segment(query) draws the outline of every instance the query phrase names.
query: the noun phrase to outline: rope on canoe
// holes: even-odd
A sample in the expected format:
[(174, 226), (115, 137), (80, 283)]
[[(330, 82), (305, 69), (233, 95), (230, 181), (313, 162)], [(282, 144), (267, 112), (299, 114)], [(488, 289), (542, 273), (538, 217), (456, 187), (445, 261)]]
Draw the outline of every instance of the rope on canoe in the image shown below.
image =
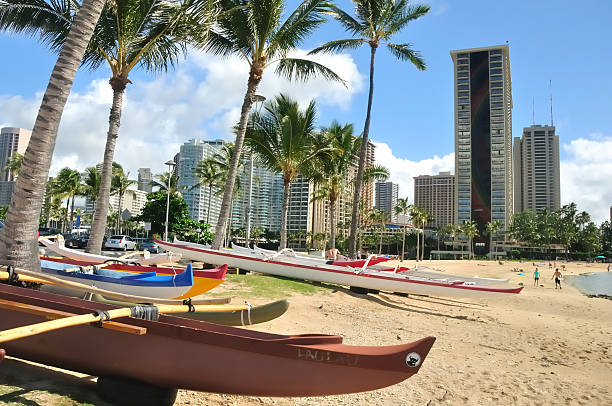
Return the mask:
[(249, 303), (245, 301), (245, 305), (247, 305), (247, 319), (248, 323), (246, 324), (245, 325), (244, 318), (244, 310), (241, 310), (240, 314), (241, 316), (241, 322), (242, 326), (251, 325), (253, 324), (251, 318), (251, 311), (252, 305)]
[(183, 305), (188, 306), (188, 312), (195, 312), (196, 309), (195, 308), (192, 303), (191, 298), (190, 298), (183, 300)]
[(148, 320), (157, 321), (159, 317), (159, 311), (157, 306), (151, 305), (138, 305), (131, 308), (131, 316), (137, 318)]
[(107, 321), (111, 319), (110, 314), (106, 311), (98, 309), (93, 312), (93, 314), (98, 316), (99, 317), (99, 321), (95, 322), (96, 327), (102, 327), (102, 325), (103, 321)]

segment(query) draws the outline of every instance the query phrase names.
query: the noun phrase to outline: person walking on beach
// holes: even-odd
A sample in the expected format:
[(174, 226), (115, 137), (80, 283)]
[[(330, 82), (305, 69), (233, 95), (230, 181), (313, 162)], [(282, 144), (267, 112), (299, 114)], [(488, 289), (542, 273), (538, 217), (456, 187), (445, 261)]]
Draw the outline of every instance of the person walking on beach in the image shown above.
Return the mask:
[(534, 286), (538, 286), (540, 273), (538, 269), (539, 268), (536, 268), (534, 274)]
[(555, 271), (554, 275), (553, 273), (553, 278), (555, 281), (555, 289), (557, 289), (557, 285), (559, 289), (563, 289), (561, 287), (561, 278), (562, 276), (558, 269), (558, 267)]
[(608, 264), (607, 271), (610, 272), (610, 264)]

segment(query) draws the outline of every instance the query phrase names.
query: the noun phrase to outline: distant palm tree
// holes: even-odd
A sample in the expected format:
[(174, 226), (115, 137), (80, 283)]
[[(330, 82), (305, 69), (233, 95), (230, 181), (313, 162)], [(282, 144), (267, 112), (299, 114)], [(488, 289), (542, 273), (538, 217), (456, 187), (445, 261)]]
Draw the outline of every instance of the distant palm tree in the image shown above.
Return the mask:
[(485, 227), (486, 232), (489, 236), (489, 258), (493, 259), (493, 247), (492, 245), (493, 241), (493, 235), (499, 231), (501, 229), (502, 225), (500, 221), (498, 220), (494, 220), (492, 221), (487, 223)]
[(91, 201), (95, 212), (96, 201), (98, 197), (101, 179), (100, 173), (95, 166), (93, 167), (88, 167), (82, 175), (83, 189), (83, 195)]
[(10, 173), (16, 178), (18, 175), (23, 162), (23, 155), (17, 152), (13, 152), (11, 156), (8, 160), (4, 168), (4, 170)]
[(287, 238), (287, 217), (290, 193), (290, 184), (303, 170), (308, 168), (325, 155), (332, 151), (330, 147), (322, 148), (316, 143), (315, 132), (316, 110), (314, 101), (310, 102), (306, 109), (300, 110), (297, 102), (282, 94), (265, 104), (263, 114), (254, 114), (254, 124), (247, 132), (246, 141), (248, 145), (256, 155), (261, 164), (271, 170), (282, 174), (284, 187), (281, 217), (281, 226), (280, 249), (286, 248)]
[(72, 198), (72, 203), (70, 207), (70, 217), (66, 219), (66, 224), (72, 226), (74, 210), (74, 201), (76, 195), (80, 195), (82, 190), (80, 173), (76, 170), (65, 167), (59, 171), (58, 175), (54, 178), (54, 184), (53, 188), (56, 196), (62, 198), (67, 198), (66, 207), (67, 215), (69, 205)]
[(361, 195), (366, 160), (374, 85), (374, 65), (376, 51), (379, 45), (386, 45), (389, 51), (397, 58), (402, 61), (410, 61), (418, 70), (425, 70), (426, 66), (424, 61), (418, 52), (414, 51), (409, 43), (397, 44), (389, 42), (394, 35), (399, 33), (410, 22), (419, 18), (427, 13), (430, 8), (422, 5), (410, 6), (407, 0), (353, 0), (356, 18), (333, 4), (329, 6), (329, 12), (354, 38), (330, 41), (315, 49), (310, 53), (329, 52), (339, 52), (349, 49), (355, 49), (367, 44), (370, 48), (370, 68), (368, 104), (362, 137), (363, 138), (353, 200), (351, 230), (349, 240), (349, 256), (354, 257), (356, 250), (356, 244), (358, 212), (358, 205)]
[[(45, 193), (45, 189), (61, 116), (72, 87), (73, 81), (105, 2), (101, 0), (84, 0), (79, 13), (72, 22), (70, 30), (61, 43), (56, 43), (55, 47), (59, 50), (59, 56), (53, 69), (36, 118), (21, 170), (22, 175), (17, 179), (7, 214), (5, 225), (0, 233), (0, 257), (5, 264), (40, 269), (40, 262), (37, 247), (36, 235)], [(0, 4), (0, 29), (18, 33), (29, 30), (31, 19), (27, 17), (21, 18), (14, 14), (14, 8), (8, 0)], [(47, 43), (54, 44), (50, 38), (46, 36)]]
[(206, 223), (210, 225), (210, 211), (212, 196), (212, 190), (214, 186), (219, 184), (223, 179), (223, 175), (220, 171), (219, 166), (213, 158), (208, 158), (199, 162), (194, 170), (194, 174), (200, 181), (190, 188), (193, 189), (203, 186), (208, 186), (208, 206), (207, 210)]
[[(424, 228), (427, 223), (432, 219), (431, 214), (425, 209), (419, 206), (413, 205), (410, 209), (410, 214), (413, 221), (417, 227), (417, 250), (416, 261), (423, 260), (425, 243), (425, 239)], [(419, 233), (422, 233), (422, 252), (420, 255)]]
[(448, 224), (447, 227), (447, 231), (453, 240), (453, 246), (452, 244), (453, 250), (454, 251), (455, 249), (455, 239), (456, 237), (461, 231), (460, 227), (456, 224)]
[(121, 216), (123, 209), (123, 197), (127, 194), (131, 193), (132, 196), (136, 195), (133, 190), (129, 190), (130, 187), (139, 183), (135, 180), (129, 180), (129, 172), (125, 173), (122, 168), (118, 168), (114, 171), (111, 186), (111, 194), (119, 196), (118, 207), (118, 213), (116, 226), (118, 231), (121, 232)]
[(379, 233), (379, 246), (378, 255), (381, 255), (382, 251), (383, 235), (386, 225), (386, 221), (388, 220), (388, 215), (384, 210), (373, 209), (368, 212), (368, 217), (369, 221), (373, 224), (378, 224), (380, 232)]
[[(393, 209), (396, 215), (400, 215), (404, 216), (408, 215), (411, 207), (408, 202), (408, 198), (398, 198), (396, 204)], [(401, 261), (403, 261), (405, 254), (405, 245), (406, 227), (404, 226), (402, 230), (402, 242)]]
[(478, 235), (478, 230), (477, 226), (475, 222), (471, 220), (469, 220), (464, 223), (461, 227), (461, 232), (467, 236), (468, 240), (468, 241), (470, 249), (470, 255), (472, 259), (474, 256), (473, 238)]
[(318, 25), (324, 22), (323, 13), (327, 4), (325, 0), (305, 0), (281, 23), (281, 19), (284, 15), (285, 2), (281, 0), (221, 0), (223, 11), (209, 36), (201, 44), (206, 51), (223, 56), (235, 55), (245, 60), (248, 64), (250, 69), (235, 140), (235, 153), (232, 158), (223, 197), (219, 220), (216, 227), (212, 249), (218, 249), (222, 244), (226, 227), (229, 219), (235, 180), (237, 176), (239, 163), (242, 153), (249, 113), (254, 100), (255, 93), (266, 69), (272, 64), (277, 64), (276, 73), (282, 76), (304, 80), (316, 75), (335, 80), (341, 80), (333, 71), (315, 62), (303, 59), (288, 57)]
[(176, 171), (172, 171), (172, 177), (169, 172), (162, 172), (164, 173), (154, 175), (154, 179), (148, 183), (153, 187), (157, 187), (159, 191), (168, 191), (168, 185), (170, 185), (170, 194), (172, 195), (177, 192), (177, 188), (178, 178)]

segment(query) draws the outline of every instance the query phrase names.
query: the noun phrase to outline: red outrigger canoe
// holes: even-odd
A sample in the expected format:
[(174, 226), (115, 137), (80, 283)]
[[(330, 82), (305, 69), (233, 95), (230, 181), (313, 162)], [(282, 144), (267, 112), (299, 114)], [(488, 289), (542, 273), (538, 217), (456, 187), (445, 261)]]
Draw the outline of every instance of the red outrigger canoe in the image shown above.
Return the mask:
[[(256, 396), (316, 396), (359, 392), (377, 389), (398, 383), (417, 373), (435, 340), (432, 336), (409, 344), (386, 346), (355, 346), (343, 345), (341, 336), (312, 334), (286, 336), (223, 326), (179, 318), (162, 314), (156, 322), (129, 317), (116, 319), (122, 323), (147, 329), (145, 335), (135, 335), (120, 331), (89, 326), (70, 327), (3, 343), (8, 355), (97, 376), (108, 376), (133, 379), (161, 387)], [(38, 291), (0, 284), (0, 299), (53, 310), (79, 314), (89, 313), (97, 309), (107, 310), (115, 307)], [(44, 316), (0, 307), (0, 329), (7, 329), (45, 321)]]

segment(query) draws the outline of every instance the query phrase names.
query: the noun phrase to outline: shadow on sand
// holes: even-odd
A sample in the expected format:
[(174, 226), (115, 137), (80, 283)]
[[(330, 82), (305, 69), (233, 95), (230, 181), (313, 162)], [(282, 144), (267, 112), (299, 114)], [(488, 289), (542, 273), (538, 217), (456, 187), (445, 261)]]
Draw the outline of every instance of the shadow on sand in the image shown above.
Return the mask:
[[(22, 405), (29, 406), (45, 406), (51, 404), (74, 405), (81, 404), (89, 404), (103, 406), (111, 406), (111, 404), (100, 399), (96, 393), (96, 384), (92, 376), (76, 376), (55, 368), (51, 369), (42, 365), (15, 358), (7, 357), (0, 365), (0, 404)], [(59, 397), (64, 397), (60, 401)]]

